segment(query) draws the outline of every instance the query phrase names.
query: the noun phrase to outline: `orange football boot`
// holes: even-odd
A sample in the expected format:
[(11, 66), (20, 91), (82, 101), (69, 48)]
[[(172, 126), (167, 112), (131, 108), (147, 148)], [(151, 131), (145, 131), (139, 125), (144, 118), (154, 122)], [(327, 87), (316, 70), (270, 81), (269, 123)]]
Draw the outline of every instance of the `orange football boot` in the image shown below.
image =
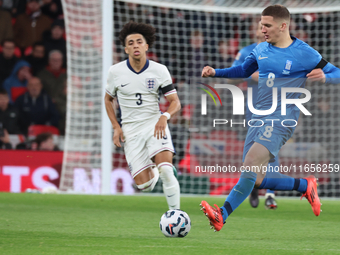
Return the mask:
[(312, 175), (311, 175), (306, 178), (303, 178), (307, 180), (307, 189), (305, 193), (303, 193), (300, 199), (300, 201), (303, 197), (307, 197), (306, 198), (311, 205), (313, 211), (316, 216), (319, 216), (321, 211), (321, 205), (317, 191), (317, 179)]
[(206, 201), (202, 201), (200, 205), (202, 207), (201, 209), (205, 214), (208, 218), (210, 222), (211, 227), (212, 225), (211, 229), (214, 229), (216, 233), (216, 231), (220, 231), (224, 224), (223, 221), (223, 217), (221, 211), (221, 210), (215, 203), (214, 205), (216, 208), (211, 207)]

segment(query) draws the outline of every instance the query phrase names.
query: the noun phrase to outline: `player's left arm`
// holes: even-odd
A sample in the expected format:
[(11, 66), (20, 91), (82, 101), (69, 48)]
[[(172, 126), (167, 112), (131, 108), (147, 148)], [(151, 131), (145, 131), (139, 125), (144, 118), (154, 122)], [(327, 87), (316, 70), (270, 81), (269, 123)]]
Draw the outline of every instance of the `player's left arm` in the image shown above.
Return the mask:
[[(166, 135), (165, 131), (167, 124), (167, 120), (181, 109), (181, 104), (175, 89), (171, 90), (173, 93), (166, 95), (164, 91), (166, 87), (162, 89), (165, 96), (168, 101), (170, 104), (166, 112), (162, 114), (159, 120), (155, 126), (154, 135), (157, 139), (160, 139)], [(173, 86), (172, 84), (167, 86)]]
[[(300, 59), (300, 63), (308, 70), (312, 70), (306, 76), (308, 80), (313, 81), (318, 81), (324, 83), (331, 83), (335, 84), (340, 83), (340, 69), (336, 67), (324, 59), (322, 57), (320, 53), (308, 45), (304, 44), (299, 49), (299, 51), (295, 52), (297, 59)], [(307, 59), (304, 57), (308, 55), (310, 57)]]
[(335, 84), (340, 83), (340, 69), (329, 63), (323, 59), (322, 59), (316, 69), (313, 70), (309, 73), (307, 75), (308, 80), (315, 81), (319, 81), (323, 83), (331, 83)]

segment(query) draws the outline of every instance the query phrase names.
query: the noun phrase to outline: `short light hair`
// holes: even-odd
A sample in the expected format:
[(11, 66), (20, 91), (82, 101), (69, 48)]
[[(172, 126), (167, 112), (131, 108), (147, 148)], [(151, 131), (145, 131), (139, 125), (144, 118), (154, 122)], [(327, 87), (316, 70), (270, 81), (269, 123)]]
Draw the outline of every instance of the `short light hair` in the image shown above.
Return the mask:
[(52, 55), (56, 53), (60, 54), (62, 58), (64, 57), (62, 52), (59, 50), (53, 50), (49, 52), (49, 59), (50, 59)]
[(265, 8), (262, 13), (262, 16), (271, 16), (275, 19), (282, 19), (288, 22), (289, 24), (290, 20), (290, 13), (286, 7), (282, 5), (278, 5), (278, 4), (276, 5), (272, 5)]

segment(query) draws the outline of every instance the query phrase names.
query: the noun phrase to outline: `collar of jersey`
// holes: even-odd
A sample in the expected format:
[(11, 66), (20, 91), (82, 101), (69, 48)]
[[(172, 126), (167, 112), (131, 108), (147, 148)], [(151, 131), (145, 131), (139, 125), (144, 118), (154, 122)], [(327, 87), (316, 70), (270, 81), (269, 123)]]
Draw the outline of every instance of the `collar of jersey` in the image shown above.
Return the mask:
[(284, 50), (293, 46), (297, 40), (297, 38), (293, 36), (290, 36), (293, 41), (288, 47), (284, 48), (277, 47), (270, 44), (269, 43), (270, 47), (276, 48), (274, 49)]
[(149, 64), (149, 60), (147, 59), (145, 64), (143, 68), (138, 72), (135, 71), (132, 67), (129, 62), (129, 59), (127, 59), (127, 65), (129, 69), (133, 72), (137, 74), (139, 74), (146, 70), (148, 68)]

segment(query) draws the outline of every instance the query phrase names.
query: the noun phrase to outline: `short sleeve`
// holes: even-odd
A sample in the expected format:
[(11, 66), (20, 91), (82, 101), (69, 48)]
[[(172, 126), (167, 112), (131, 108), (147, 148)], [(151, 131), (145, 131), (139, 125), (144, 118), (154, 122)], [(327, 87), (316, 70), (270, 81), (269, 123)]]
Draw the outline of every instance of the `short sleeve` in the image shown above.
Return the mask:
[(164, 96), (166, 96), (177, 93), (176, 89), (175, 89), (173, 84), (172, 83), (172, 79), (170, 74), (167, 68), (164, 66), (160, 88)]
[(162, 88), (167, 86), (171, 84), (172, 84), (172, 79), (170, 74), (167, 68), (164, 65), (164, 68), (162, 68), (162, 75), (160, 87)]
[(295, 51), (294, 52), (295, 57), (299, 60), (302, 66), (309, 72), (316, 68), (317, 66), (320, 62), (322, 58), (321, 54), (317, 51), (308, 45), (303, 45), (302, 47)]
[(110, 96), (114, 98), (115, 96), (116, 98), (116, 91), (117, 89), (115, 85), (114, 84), (114, 74), (112, 68), (112, 66), (109, 70), (108, 74), (106, 87), (105, 90), (106, 88), (106, 93), (110, 95)]

